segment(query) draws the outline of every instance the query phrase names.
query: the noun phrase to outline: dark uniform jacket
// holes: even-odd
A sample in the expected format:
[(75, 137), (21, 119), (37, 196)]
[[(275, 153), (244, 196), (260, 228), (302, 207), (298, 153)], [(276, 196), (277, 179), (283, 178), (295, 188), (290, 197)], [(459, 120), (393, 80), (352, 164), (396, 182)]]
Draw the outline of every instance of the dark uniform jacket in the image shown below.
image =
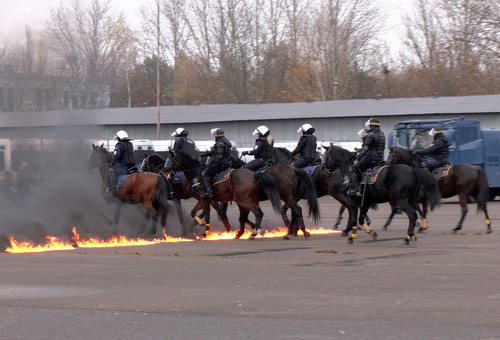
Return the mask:
[(265, 161), (269, 160), (273, 158), (273, 146), (274, 142), (271, 136), (266, 136), (268, 137), (260, 137), (255, 140), (255, 144), (253, 150), (249, 151), (247, 155), (254, 155), (255, 160), (256, 159), (261, 159)]
[(113, 161), (113, 165), (121, 165), (129, 167), (135, 166), (135, 159), (133, 149), (133, 144), (128, 140), (121, 140), (115, 145)]
[(230, 141), (226, 137), (222, 137), (217, 139), (212, 150), (206, 152), (206, 155), (212, 156), (212, 161), (209, 166), (217, 165), (218, 168), (221, 169), (228, 167), (230, 164), (230, 160), (232, 145)]
[(194, 160), (198, 158), (198, 151), (196, 148), (194, 141), (191, 140), (186, 137), (188, 136), (178, 136), (180, 137), (176, 137), (173, 149), (173, 151), (191, 159), (192, 160)]
[(446, 164), (448, 161), (449, 151), (449, 147), (448, 140), (443, 133), (438, 133), (434, 135), (432, 144), (428, 148), (415, 151), (416, 154), (428, 154), (430, 155), (441, 164)]
[(379, 127), (374, 127), (364, 138), (361, 151), (357, 157), (358, 162), (363, 158), (366, 157), (374, 161), (383, 161), (384, 157), (385, 143), (385, 134), (381, 131)]
[(317, 138), (313, 135), (304, 133), (300, 138), (296, 148), (291, 155), (293, 156), (297, 154), (301, 157), (308, 159), (310, 162), (317, 158), (317, 154), (316, 150), (317, 146)]

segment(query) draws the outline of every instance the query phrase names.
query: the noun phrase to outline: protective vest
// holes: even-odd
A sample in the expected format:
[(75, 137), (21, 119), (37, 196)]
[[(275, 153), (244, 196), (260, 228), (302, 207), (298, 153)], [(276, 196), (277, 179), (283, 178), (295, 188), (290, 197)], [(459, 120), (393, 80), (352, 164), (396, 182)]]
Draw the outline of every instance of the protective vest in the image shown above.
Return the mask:
[(229, 157), (230, 159), (232, 145), (230, 141), (225, 137), (223, 137), (218, 139), (214, 145), (214, 159), (215, 163), (218, 163), (226, 161), (229, 162)]
[(193, 160), (198, 159), (199, 153), (199, 152), (194, 142), (190, 139), (184, 136), (180, 136), (179, 138), (178, 136), (174, 145), (174, 152), (178, 152), (192, 159)]
[(362, 150), (359, 156), (358, 155), (358, 160), (365, 156), (375, 159), (383, 160), (385, 147), (385, 134), (379, 129), (381, 128), (376, 127), (368, 133), (363, 142)]
[(309, 134), (305, 134), (300, 138), (304, 138), (306, 142), (304, 147), (301, 151), (299, 156), (311, 159), (318, 157), (317, 156), (316, 148), (317, 146), (317, 138), (313, 135)]
[(121, 144), (123, 147), (123, 152), (121, 162), (128, 164), (136, 164), (135, 160), (133, 148), (133, 144), (130, 141), (126, 140), (122, 140), (117, 143), (117, 144)]
[(255, 142), (260, 141), (262, 142), (262, 145), (260, 149), (256, 150), (255, 155), (254, 153), (255, 158), (260, 158), (264, 160), (268, 160), (273, 158), (273, 147), (274, 141), (271, 136), (263, 137), (264, 136), (257, 138)]
[[(434, 135), (433, 145), (437, 146), (437, 150), (434, 150), (433, 155), (436, 159), (444, 161), (448, 161), (449, 151), (449, 144), (447, 138), (441, 133)], [(432, 144), (431, 147), (432, 149)]]

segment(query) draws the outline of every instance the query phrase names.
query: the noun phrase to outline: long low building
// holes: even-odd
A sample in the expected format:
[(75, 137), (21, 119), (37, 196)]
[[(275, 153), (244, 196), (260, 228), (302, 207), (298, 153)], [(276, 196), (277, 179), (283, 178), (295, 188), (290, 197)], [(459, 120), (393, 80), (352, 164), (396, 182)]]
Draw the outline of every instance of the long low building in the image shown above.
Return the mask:
[(217, 127), (224, 129), (228, 137), (242, 147), (250, 147), (254, 143), (253, 130), (260, 125), (267, 125), (277, 142), (290, 142), (298, 140), (297, 130), (304, 122), (314, 126), (319, 141), (334, 141), (345, 142), (358, 140), (357, 132), (363, 127), (366, 120), (374, 116), (381, 121), (383, 131), (388, 132), (398, 121), (411, 119), (448, 118), (463, 116), (467, 119), (480, 120), (483, 128), (500, 128), (500, 95), (482, 95), (476, 96), (413, 98), (348, 100), (299, 103), (248, 104), (203, 105), (189, 106), (164, 106), (160, 108), (159, 116), (157, 107), (125, 108), (110, 108), (106, 109), (0, 113), (0, 135), (4, 138), (57, 138), (112, 139), (116, 131), (123, 129), (133, 138), (157, 140), (157, 131), (158, 117), (161, 124), (160, 139), (169, 140), (172, 131), (181, 126), (188, 130), (193, 140), (211, 140), (210, 129)]

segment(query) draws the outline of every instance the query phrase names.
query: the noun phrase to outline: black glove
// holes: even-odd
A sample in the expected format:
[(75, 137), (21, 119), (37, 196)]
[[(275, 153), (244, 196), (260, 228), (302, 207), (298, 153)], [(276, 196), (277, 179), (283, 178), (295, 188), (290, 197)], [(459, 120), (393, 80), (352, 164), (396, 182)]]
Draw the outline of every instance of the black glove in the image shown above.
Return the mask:
[(248, 155), (248, 151), (243, 151), (242, 154), (244, 156)]

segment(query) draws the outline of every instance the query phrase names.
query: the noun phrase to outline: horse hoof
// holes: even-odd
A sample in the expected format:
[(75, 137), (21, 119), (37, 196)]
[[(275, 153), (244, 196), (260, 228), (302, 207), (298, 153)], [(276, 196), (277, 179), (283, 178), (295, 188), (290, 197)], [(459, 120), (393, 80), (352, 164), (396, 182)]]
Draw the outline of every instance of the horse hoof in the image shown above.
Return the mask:
[(249, 236), (250, 241), (251, 240), (254, 240), (256, 235), (257, 234), (253, 234)]
[(376, 232), (372, 230), (371, 230), (369, 234), (372, 239), (372, 240), (376, 240), (378, 236), (377, 232)]
[(260, 229), (257, 229), (257, 234), (261, 236), (264, 236), (266, 232), (262, 228), (258, 228)]
[(388, 227), (387, 226), (383, 226), (382, 230), (387, 231), (388, 229)]
[(342, 231), (341, 236), (342, 237), (347, 237), (348, 236), (348, 232)]
[(289, 234), (288, 234), (284, 236), (283, 239), (288, 240), (290, 239)]
[(487, 228), (486, 234), (488, 234), (492, 233), (492, 229), (491, 228)]
[(240, 232), (239, 232), (235, 235), (235, 239), (240, 239), (240, 237), (244, 234)]
[(307, 240), (310, 236), (310, 233), (306, 231), (305, 233), (304, 231), (304, 236)]
[(354, 243), (353, 242), (353, 240), (351, 237), (347, 239), (347, 243), (350, 244)]

